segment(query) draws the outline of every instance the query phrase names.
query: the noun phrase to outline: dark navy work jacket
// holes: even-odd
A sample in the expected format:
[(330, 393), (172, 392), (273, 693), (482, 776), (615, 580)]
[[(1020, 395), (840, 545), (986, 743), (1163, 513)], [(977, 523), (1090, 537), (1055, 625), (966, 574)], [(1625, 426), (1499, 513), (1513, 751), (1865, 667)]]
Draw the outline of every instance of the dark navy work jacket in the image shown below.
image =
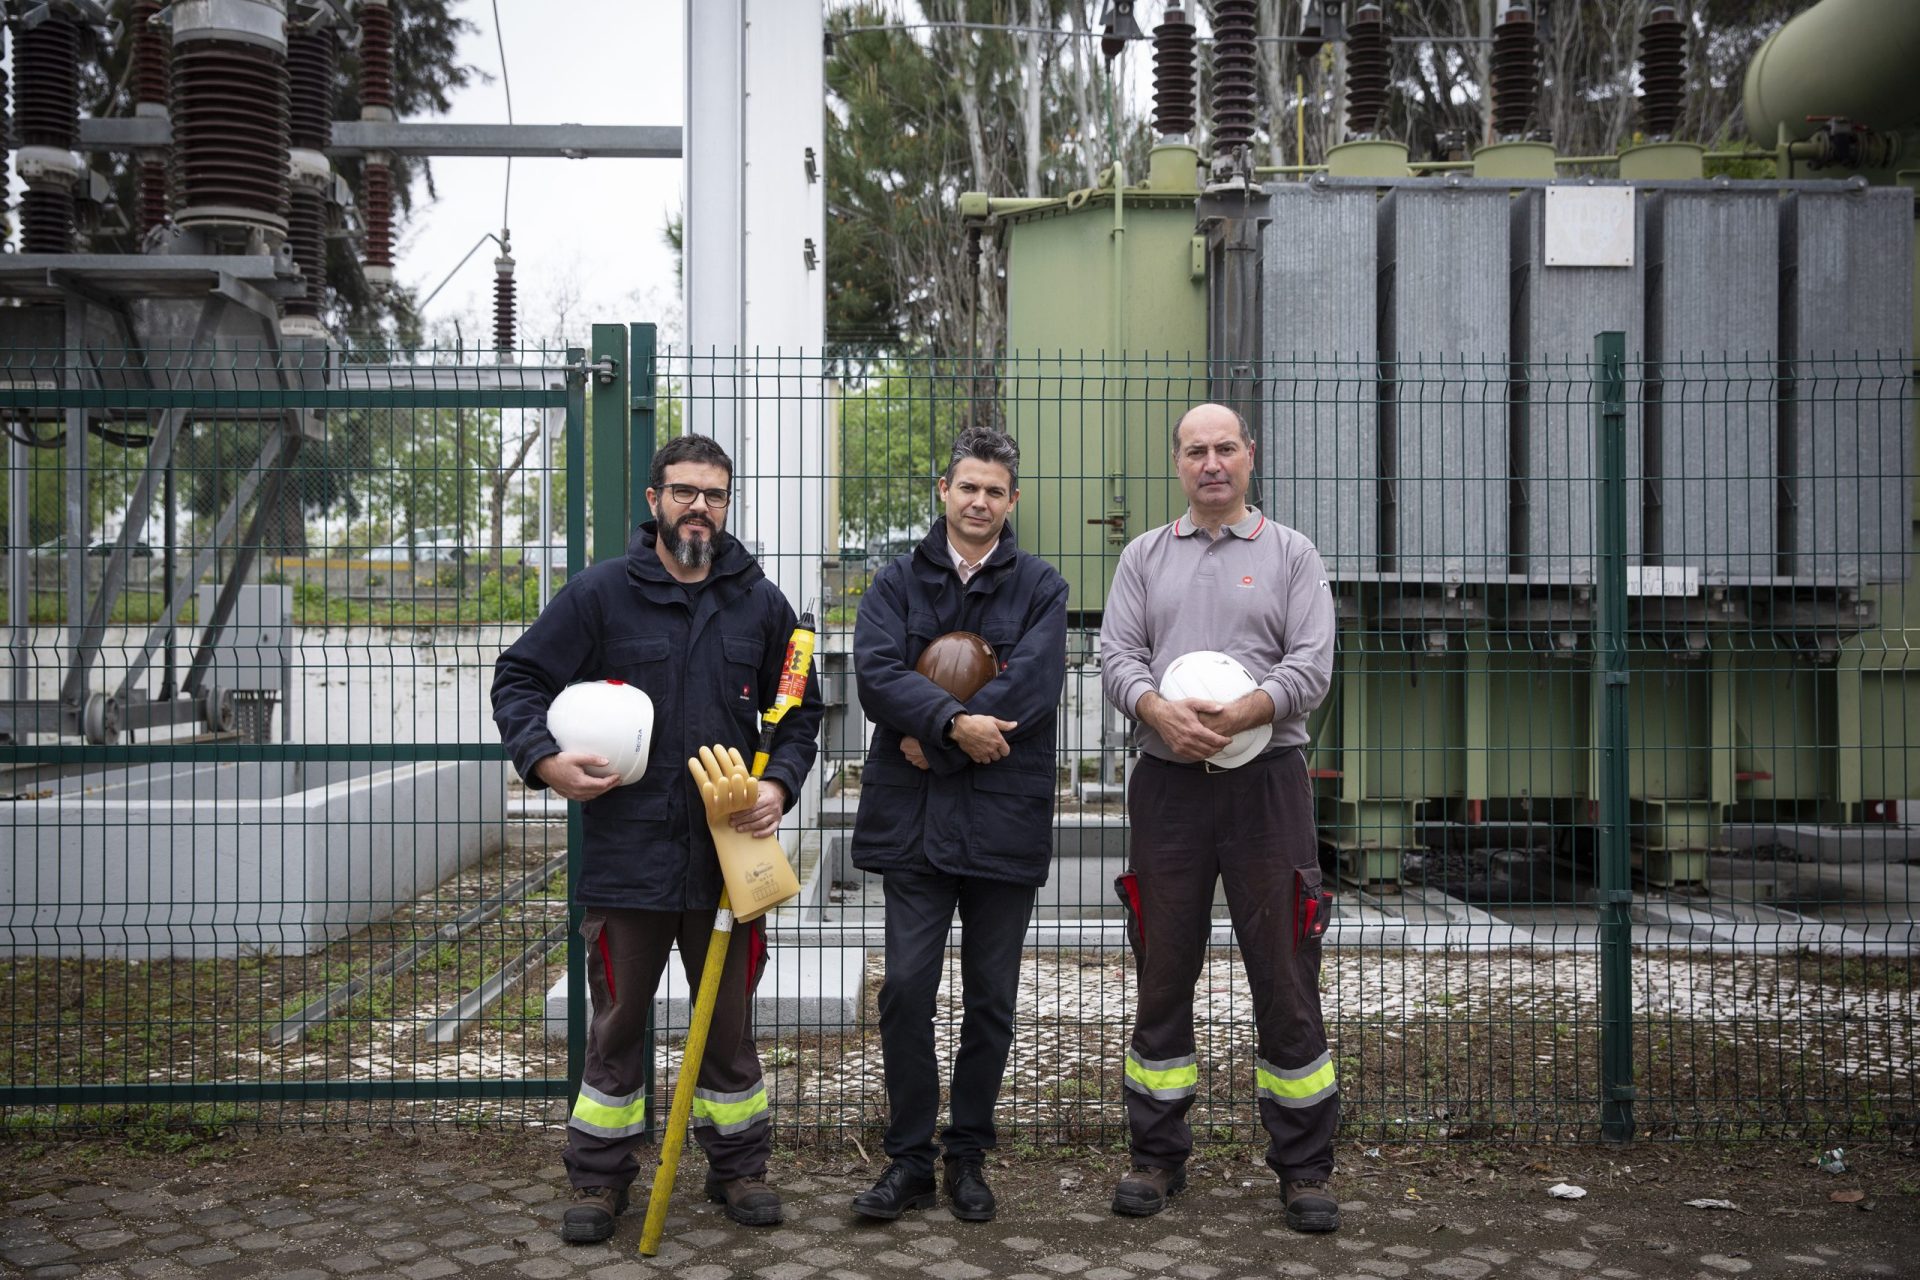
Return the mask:
[[(855, 631), (855, 668), (861, 704), (876, 727), (863, 771), (852, 853), (855, 865), (867, 871), (927, 870), (1035, 885), (1045, 884), (1052, 851), (1058, 705), (1064, 681), (1067, 583), (1048, 562), (1019, 549), (1010, 524), (984, 566), (963, 586), (953, 565), (942, 518), (915, 551), (880, 569), (862, 599)], [(1002, 669), (964, 705), (913, 669), (931, 640), (951, 631), (974, 631), (992, 644)], [(1012, 752), (1002, 760), (979, 766), (943, 735), (949, 719), (961, 711), (1019, 722), (1006, 736)], [(931, 770), (916, 768), (899, 751), (902, 737), (917, 738)]]
[[(758, 713), (773, 702), (796, 616), (786, 599), (740, 542), (724, 532), (716, 538), (716, 559), (705, 582), (686, 587), (669, 576), (656, 551), (656, 525), (650, 521), (636, 530), (624, 559), (594, 564), (566, 583), (531, 626), (496, 662), (492, 693), (493, 716), (516, 768), (529, 787), (540, 788), (531, 767), (560, 749), (545, 728), (547, 707), (564, 686), (579, 680), (617, 678), (642, 688), (654, 702), (654, 736), (644, 777), (584, 804), (583, 871), (574, 896), (584, 905), (666, 911), (712, 908), (723, 885), (704, 811), (685, 762), (702, 745), (729, 744), (751, 762), (758, 739)], [(790, 809), (816, 757), (822, 709), (817, 682), (810, 674), (804, 703), (782, 718), (764, 777), (783, 784)]]

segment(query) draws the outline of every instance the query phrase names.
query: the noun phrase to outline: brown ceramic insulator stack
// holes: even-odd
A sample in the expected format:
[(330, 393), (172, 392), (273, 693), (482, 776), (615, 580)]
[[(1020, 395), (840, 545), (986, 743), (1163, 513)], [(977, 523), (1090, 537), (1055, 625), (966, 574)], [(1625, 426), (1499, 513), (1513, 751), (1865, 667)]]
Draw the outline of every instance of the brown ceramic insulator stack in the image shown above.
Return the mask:
[[(71, 153), (78, 136), (78, 62), (81, 32), (73, 17), (57, 12), (33, 28), (17, 35), (13, 58), (13, 128), (21, 148), (47, 148)], [(74, 220), (73, 175), (51, 172), (23, 175), (29, 185), (20, 202), (22, 250), (28, 253), (68, 253), (74, 249)]]
[[(133, 43), (133, 85), (137, 114), (165, 113), (170, 96), (170, 41), (167, 33), (153, 24), (153, 18), (163, 9), (159, 0), (134, 0), (128, 21)], [(137, 226), (141, 240), (166, 221), (170, 208), (168, 161), (164, 149), (144, 151), (139, 156)]]
[(174, 47), (171, 118), (174, 143), (174, 196), (184, 222), (188, 210), (238, 211), (284, 221), (288, 209), (289, 127), (288, 81), (282, 58), (264, 47), (219, 39), (193, 39)]
[(171, 208), (170, 199), (169, 166), (163, 155), (141, 159), (138, 177), (138, 233), (142, 240), (155, 228), (164, 224)]
[(1359, 6), (1347, 27), (1347, 60), (1346, 75), (1347, 127), (1353, 137), (1371, 137), (1378, 132), (1385, 114), (1391, 71), (1391, 45), (1380, 4), (1367, 3)]
[(1530, 11), (1523, 6), (1515, 5), (1508, 8), (1495, 30), (1491, 64), (1493, 123), (1496, 134), (1509, 140), (1524, 138), (1530, 123), (1538, 91), (1536, 56), (1536, 26)]
[(1256, 117), (1258, 0), (1215, 0), (1213, 23), (1212, 137), (1216, 156), (1252, 143)]
[(308, 184), (297, 184), (290, 193), (288, 224), (288, 244), (307, 290), (303, 297), (287, 299), (283, 307), (286, 315), (318, 317), (323, 309), (325, 278), (327, 205), (322, 192)]
[(393, 20), (390, 8), (383, 2), (361, 5), (359, 17), (361, 37), (360, 55), (361, 73), (361, 100), (363, 115), (368, 108), (383, 109), (390, 114), (393, 108)]
[(361, 196), (362, 214), (365, 231), (365, 265), (391, 272), (393, 264), (392, 253), (392, 227), (393, 193), (391, 168), (386, 164), (369, 162), (364, 166)]
[(130, 9), (129, 24), (133, 40), (134, 94), (136, 104), (148, 104), (164, 107), (169, 99), (170, 77), (170, 44), (167, 33), (153, 25), (153, 20), (163, 7), (159, 0), (135, 0)]
[(296, 29), (289, 32), (287, 59), (290, 101), (290, 138), (292, 147), (324, 152), (331, 144), (333, 89), (337, 57), (337, 44), (332, 34), (324, 29)]
[(286, 301), (285, 310), (289, 316), (319, 317), (323, 309), (325, 282), (328, 171), (322, 155), (331, 142), (332, 101), (337, 45), (331, 32), (324, 28), (295, 28), (289, 31), (287, 57), (290, 105), (290, 140), (296, 153), (295, 176), (290, 198), (288, 243), (304, 280), (306, 295)]
[(13, 122), (21, 146), (43, 146), (71, 150), (76, 143), (78, 130), (78, 65), (80, 29), (71, 17), (57, 12), (38, 25), (17, 35), (14, 57), (14, 99)]
[[(360, 92), (362, 120), (392, 120), (393, 114), (392, 44), (393, 40), (393, 16), (385, 0), (370, 0), (360, 6)], [(365, 237), (364, 262), (369, 278), (378, 286), (392, 281), (392, 234), (394, 186), (389, 156), (375, 151), (365, 156), (360, 196)]]
[(1156, 130), (1163, 136), (1185, 136), (1193, 131), (1196, 117), (1195, 66), (1194, 60), (1195, 38), (1194, 29), (1185, 11), (1177, 5), (1169, 5), (1161, 24), (1154, 31), (1155, 93), (1154, 121)]
[(1646, 22), (1639, 28), (1641, 91), (1639, 97), (1639, 112), (1642, 132), (1652, 139), (1670, 140), (1679, 124), (1685, 98), (1686, 56), (1685, 27), (1670, 4), (1654, 4), (1650, 9)]
[(505, 251), (495, 260), (494, 307), (494, 339), (496, 352), (509, 353), (515, 348), (517, 323), (514, 274), (515, 260)]

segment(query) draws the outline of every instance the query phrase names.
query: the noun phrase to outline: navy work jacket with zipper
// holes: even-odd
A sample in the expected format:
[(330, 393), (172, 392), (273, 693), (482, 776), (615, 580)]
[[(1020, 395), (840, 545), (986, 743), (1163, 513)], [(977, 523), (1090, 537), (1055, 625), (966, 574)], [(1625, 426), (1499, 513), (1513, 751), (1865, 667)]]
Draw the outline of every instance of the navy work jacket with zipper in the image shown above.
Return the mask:
[[(952, 560), (942, 518), (913, 553), (880, 569), (861, 601), (855, 633), (855, 670), (862, 708), (876, 726), (862, 775), (852, 854), (855, 866), (867, 871), (924, 870), (1038, 886), (1046, 882), (1052, 851), (1058, 705), (1064, 680), (1067, 583), (1049, 563), (1018, 548), (1011, 524), (1004, 528), (998, 545), (969, 583), (962, 584)], [(974, 631), (994, 646), (999, 673), (964, 705), (913, 668), (932, 639), (952, 631)], [(1019, 722), (1007, 737), (1011, 754), (990, 764), (976, 764), (945, 735), (948, 722), (961, 711)], [(930, 768), (923, 771), (901, 755), (902, 738), (917, 738)]]
[[(786, 598), (741, 543), (725, 532), (716, 537), (716, 556), (705, 582), (684, 586), (669, 575), (656, 550), (656, 525), (650, 521), (637, 530), (623, 559), (596, 563), (568, 581), (529, 628), (496, 662), (492, 693), (493, 716), (515, 767), (530, 788), (542, 788), (532, 766), (560, 750), (545, 727), (547, 708), (564, 686), (580, 680), (618, 679), (642, 688), (654, 702), (654, 736), (644, 777), (583, 804), (583, 870), (574, 895), (583, 905), (663, 911), (710, 909), (723, 885), (704, 810), (685, 762), (702, 745), (731, 744), (751, 763), (757, 741), (759, 713), (773, 703), (796, 617)], [(817, 680), (810, 674), (804, 703), (782, 717), (763, 777), (782, 783), (791, 809), (816, 756), (822, 709)]]

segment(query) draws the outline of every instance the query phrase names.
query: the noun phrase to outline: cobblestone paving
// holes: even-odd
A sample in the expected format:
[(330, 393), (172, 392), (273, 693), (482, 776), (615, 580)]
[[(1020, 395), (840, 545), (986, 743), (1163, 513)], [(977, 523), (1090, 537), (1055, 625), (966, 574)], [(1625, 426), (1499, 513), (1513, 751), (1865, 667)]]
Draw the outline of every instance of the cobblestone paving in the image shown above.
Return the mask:
[[(608, 1245), (564, 1246), (554, 1232), (564, 1205), (561, 1170), (536, 1150), (520, 1161), (371, 1152), (359, 1170), (321, 1162), (304, 1173), (297, 1139), (276, 1139), (271, 1155), (242, 1152), (212, 1164), (154, 1156), (97, 1182), (36, 1155), (18, 1164), (0, 1143), (12, 1196), (0, 1205), (0, 1274), (40, 1277), (275, 1277), (286, 1280), (466, 1277), (719, 1280), (884, 1280), (921, 1276), (939, 1280), (1241, 1280), (1245, 1278), (1464, 1280), (1509, 1276), (1537, 1280), (1920, 1275), (1920, 1202), (1910, 1190), (1878, 1194), (1858, 1206), (1830, 1202), (1830, 1184), (1804, 1173), (1770, 1198), (1729, 1211), (1688, 1209), (1674, 1187), (1597, 1190), (1582, 1202), (1555, 1201), (1536, 1187), (1491, 1190), (1444, 1183), (1412, 1192), (1391, 1171), (1344, 1185), (1345, 1228), (1335, 1236), (1297, 1237), (1282, 1226), (1271, 1186), (1238, 1165), (1196, 1173), (1195, 1187), (1155, 1219), (1118, 1219), (1105, 1210), (1112, 1161), (1020, 1162), (1014, 1172), (995, 1171), (1003, 1212), (993, 1224), (961, 1224), (941, 1208), (888, 1224), (861, 1223), (846, 1208), (867, 1172), (774, 1171), (786, 1199), (786, 1221), (779, 1229), (739, 1229), (698, 1198), (699, 1168), (685, 1169), (662, 1249), (652, 1261), (636, 1257), (644, 1200), (638, 1196)], [(1888, 1176), (1889, 1189), (1916, 1172), (1911, 1154)]]

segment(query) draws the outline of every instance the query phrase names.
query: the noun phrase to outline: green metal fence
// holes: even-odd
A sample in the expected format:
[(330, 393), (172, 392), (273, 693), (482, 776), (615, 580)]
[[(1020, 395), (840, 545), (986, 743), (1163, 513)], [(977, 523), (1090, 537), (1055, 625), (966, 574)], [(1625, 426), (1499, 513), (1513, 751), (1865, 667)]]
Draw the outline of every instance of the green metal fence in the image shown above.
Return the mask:
[[(503, 529), (502, 548), (565, 544), (573, 565), (622, 553), (654, 440), (686, 429), (716, 433), (737, 460), (730, 523), (799, 605), (817, 605), (826, 721), (819, 764), (787, 833), (805, 888), (770, 921), (774, 960), (755, 1012), (781, 1139), (838, 1143), (885, 1123), (877, 1026), (881, 892), (846, 855), (867, 738), (851, 664), (851, 631), (871, 573), (925, 533), (947, 441), (969, 422), (1007, 426), (1024, 448), (1015, 528), (1073, 584), (1053, 873), (1030, 928), (1016, 1041), (1000, 1113), (1012, 1144), (1116, 1140), (1133, 976), (1110, 883), (1126, 858), (1126, 729), (1099, 697), (1098, 609), (1124, 541), (1179, 514), (1168, 435), (1181, 410), (1218, 394), (1204, 361), (1178, 357), (717, 354), (655, 349), (651, 326), (596, 326), (590, 350), (523, 354), (517, 366), (443, 353), (364, 361), (367, 375), (319, 393), (251, 384), (246, 409), (325, 408), (328, 446), (371, 423), (365, 468), (307, 501), (308, 527), (394, 494), (457, 517), (390, 522), (370, 548), (427, 528), (483, 552), (399, 578), (262, 543), (248, 582), (289, 589), (290, 732), (248, 743), (202, 724), (124, 734), (115, 746), (16, 737), (0, 754), (16, 778), (1, 1107), (21, 1123), (85, 1117), (49, 1109), (133, 1102), (221, 1103), (276, 1120), (468, 1117), (558, 1123), (581, 1002), (547, 997), (563, 967), (566, 808), (508, 779), (484, 707), (491, 660), (539, 604), (539, 575), (475, 532)], [(1256, 502), (1321, 546), (1341, 614), (1335, 688), (1311, 724), (1323, 863), (1341, 879), (1322, 985), (1349, 1135), (1367, 1140), (1888, 1133), (1920, 1116), (1912, 968), (1915, 846), (1903, 802), (1920, 792), (1912, 521), (1914, 400), (1906, 356), (1710, 357), (1653, 367), (1607, 338), (1556, 360), (1402, 363), (1306, 356), (1232, 372), (1257, 435)], [(117, 856), (146, 870), (181, 839), (173, 804), (110, 799), (116, 773), (491, 769), (500, 801), (482, 781), (385, 809), (342, 772), (343, 809), (222, 810), (193, 837), (218, 845), (253, 825), (281, 833), (271, 899), (321, 919), (298, 944), (264, 940), (240, 907), (254, 887), (230, 860), (203, 879), (143, 880), (140, 911), (87, 878)], [(1252, 1012), (1221, 902), (1197, 1002), (1203, 1072), (1195, 1128), (1210, 1139), (1254, 1137)], [(197, 414), (176, 486), (245, 474), (262, 447), (220, 454), (220, 403), (132, 387), (97, 401), (115, 435), (156, 434), (169, 408)], [(97, 400), (13, 376), (0, 407), (40, 439)], [(36, 600), (28, 647), (37, 679), (51, 685), (67, 649), (63, 607)], [(673, 966), (657, 1012), (659, 1078), (675, 1072), (686, 997)], [(349, 894), (316, 899), (291, 872), (336, 858), (355, 869)], [(137, 471), (149, 446), (106, 440), (87, 474)], [(89, 845), (35, 879), (31, 840)], [(218, 520), (205, 503), (171, 544), (183, 560)], [(67, 493), (74, 465), (50, 448), (35, 481)], [(941, 1052), (957, 1030), (957, 964), (942, 992)], [(545, 414), (554, 428), (501, 473)], [(187, 798), (225, 794), (197, 773)], [(108, 628), (103, 656), (137, 645)], [(209, 937), (180, 950), (183, 920)]]
[(17, 1125), (80, 1124), (136, 1102), (173, 1118), (252, 1116), (289, 1121), (542, 1114), (568, 1091), (565, 1042), (548, 1038), (542, 992), (566, 956), (565, 823), (512, 786), (484, 694), (493, 657), (567, 577), (565, 446), (581, 438), (588, 366), (582, 351), (13, 351), (0, 355), (0, 408), (12, 437), (7, 498), (9, 666), (1, 760), (7, 798), (1, 1107)]

